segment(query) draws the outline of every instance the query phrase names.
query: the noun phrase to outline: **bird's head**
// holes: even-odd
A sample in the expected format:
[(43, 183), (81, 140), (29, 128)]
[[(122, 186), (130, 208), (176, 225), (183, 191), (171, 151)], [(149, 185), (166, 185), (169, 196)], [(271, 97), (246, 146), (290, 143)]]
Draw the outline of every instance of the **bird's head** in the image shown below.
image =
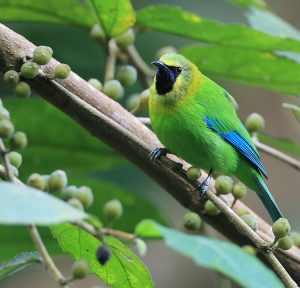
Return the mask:
[(186, 93), (192, 82), (193, 77), (196, 70), (199, 74), (199, 71), (194, 64), (193, 64), (183, 56), (179, 54), (169, 53), (164, 55), (157, 61), (151, 62), (157, 67), (157, 71), (152, 89), (155, 89), (157, 94), (169, 100), (173, 99), (173, 100), (177, 99)]

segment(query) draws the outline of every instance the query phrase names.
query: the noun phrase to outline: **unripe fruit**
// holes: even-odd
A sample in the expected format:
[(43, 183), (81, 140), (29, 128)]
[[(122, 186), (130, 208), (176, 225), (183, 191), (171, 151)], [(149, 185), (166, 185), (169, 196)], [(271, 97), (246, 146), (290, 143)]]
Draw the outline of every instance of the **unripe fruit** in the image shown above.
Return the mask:
[(280, 218), (273, 224), (272, 229), (272, 230), (275, 236), (275, 239), (279, 239), (289, 235), (291, 230), (291, 227), (287, 219), (283, 218)]
[(197, 230), (201, 227), (202, 221), (202, 220), (198, 214), (193, 212), (188, 212), (184, 215), (183, 220), (183, 226), (188, 230), (193, 231)]
[(155, 55), (155, 59), (159, 59), (164, 55), (168, 53), (177, 53), (177, 49), (175, 47), (171, 46), (166, 46), (162, 47), (157, 51)]
[(236, 183), (233, 187), (232, 193), (234, 197), (234, 198), (239, 199), (240, 199), (246, 196), (247, 192), (247, 188), (243, 183), (239, 182), (240, 183)]
[(17, 168), (19, 168), (21, 166), (22, 162), (22, 155), (20, 153), (13, 151), (12, 151), (7, 154), (10, 164), (16, 167)]
[(92, 78), (88, 80), (88, 83), (95, 88), (100, 91), (101, 91), (103, 86), (101, 82), (97, 79), (96, 78)]
[(65, 64), (59, 64), (55, 67), (54, 72), (54, 78), (63, 80), (64, 79), (65, 79), (70, 75), (71, 69), (69, 65)]
[(12, 136), (14, 132), (14, 128), (15, 130), (13, 123), (8, 120), (1, 120), (0, 123), (0, 138), (8, 138)]
[(121, 217), (123, 212), (123, 208), (121, 203), (119, 200), (115, 199), (110, 201), (109, 201), (104, 205), (103, 210), (104, 216), (110, 221), (117, 219)]
[(74, 197), (75, 193), (76, 192), (78, 188), (76, 186), (72, 185), (70, 186), (68, 186), (62, 189), (60, 193), (62, 199), (64, 200), (68, 200)]
[(242, 216), (250, 213), (249, 212), (247, 209), (243, 208), (240, 208), (235, 211), (237, 215), (241, 217)]
[(139, 256), (143, 256), (142, 257), (146, 255), (147, 251), (147, 246), (144, 240), (143, 240), (139, 238), (135, 238), (135, 240), (134, 241), (139, 254), (141, 255)]
[(255, 132), (260, 132), (264, 130), (265, 126), (265, 121), (263, 117), (260, 114), (256, 113), (251, 113), (247, 118), (245, 122), (245, 125), (248, 131), (252, 133)]
[(291, 235), (293, 242), (296, 247), (300, 248), (300, 233), (296, 232), (293, 232)]
[(123, 97), (124, 93), (124, 89), (118, 80), (108, 80), (104, 85), (103, 90), (104, 94), (105, 94), (111, 98), (115, 99), (119, 99)]
[(20, 70), (22, 76), (28, 79), (32, 79), (36, 77), (38, 75), (40, 67), (37, 63), (29, 61), (29, 62), (24, 63), (21, 68), (21, 72)]
[(18, 84), (18, 83), (20, 79), (18, 72), (17, 72), (13, 70), (11, 70), (7, 71), (4, 75), (4, 81), (11, 85), (15, 85)]
[(282, 249), (283, 250), (288, 250), (293, 246), (293, 242), (291, 237), (290, 236), (286, 236), (284, 237), (279, 239), (278, 242), (278, 247)]
[(142, 91), (140, 95), (140, 107), (141, 109), (146, 108), (148, 108), (148, 102), (150, 95), (150, 89), (146, 89)]
[(4, 107), (0, 107), (0, 121), (3, 120), (9, 120), (10, 118), (10, 112), (5, 108)]
[(10, 145), (11, 149), (15, 150), (19, 150), (23, 149), (27, 146), (28, 142), (26, 134), (23, 132), (19, 131), (15, 133), (14, 134), (10, 140)]
[(126, 87), (132, 85), (136, 82), (137, 78), (137, 71), (134, 66), (129, 65), (125, 65), (120, 67), (116, 75), (116, 79), (119, 80), (122, 85)]
[(72, 270), (72, 275), (74, 279), (80, 279), (84, 278), (90, 273), (90, 269), (89, 264), (86, 260), (79, 260), (73, 263), (71, 270)]
[(48, 63), (51, 59), (53, 54), (53, 50), (50, 47), (46, 46), (38, 46), (34, 51), (32, 61), (40, 65), (44, 65)]
[(46, 182), (43, 176), (37, 173), (34, 173), (30, 175), (27, 180), (27, 185), (31, 187), (33, 187), (40, 190), (44, 190), (46, 186)]
[(104, 43), (104, 42), (106, 38), (105, 34), (101, 26), (97, 23), (96, 24), (92, 26), (90, 33), (90, 37), (96, 41), (97, 42), (101, 44)]
[(221, 211), (216, 207), (214, 203), (213, 203), (209, 200), (207, 200), (204, 206), (204, 211), (209, 215), (214, 216), (218, 215)]
[(115, 40), (119, 47), (122, 48), (126, 48), (130, 45), (134, 43), (135, 39), (135, 34), (133, 30), (131, 29), (130, 29), (125, 32), (115, 37)]
[(241, 218), (253, 231), (256, 231), (258, 229), (258, 225), (256, 219), (250, 214), (244, 214), (246, 215), (242, 215)]
[(228, 194), (232, 191), (233, 187), (233, 181), (230, 177), (223, 175), (222, 175), (218, 177), (217, 178), (215, 182), (215, 187), (218, 194)]
[(26, 82), (22, 82), (22, 81), (18, 83), (15, 88), (15, 93), (17, 97), (25, 99), (29, 97), (31, 94), (31, 89), (29, 85)]
[(85, 208), (86, 208), (90, 207), (93, 202), (94, 198), (91, 188), (86, 186), (81, 186), (75, 191), (74, 196), (76, 198), (81, 201)]
[(193, 166), (192, 166), (187, 169), (186, 174), (189, 179), (193, 181), (195, 181), (200, 177), (201, 173), (201, 172), (200, 168)]
[(126, 99), (126, 106), (129, 111), (133, 111), (132, 110), (137, 108), (139, 106), (140, 102), (140, 95), (136, 93), (131, 95)]
[(256, 256), (257, 252), (257, 249), (254, 247), (250, 245), (245, 245), (241, 247), (243, 251), (249, 254), (249, 255)]
[(59, 191), (67, 186), (67, 182), (68, 182), (66, 173), (62, 170), (56, 170), (50, 174), (50, 176), (48, 180), (48, 191), (51, 192)]
[(108, 247), (104, 245), (103, 245), (99, 248), (98, 249), (96, 253), (96, 257), (100, 264), (105, 265), (110, 258), (111, 254), (111, 253)]
[(80, 200), (79, 200), (76, 198), (72, 198), (68, 200), (67, 203), (70, 204), (73, 208), (83, 211), (84, 209), (83, 205)]

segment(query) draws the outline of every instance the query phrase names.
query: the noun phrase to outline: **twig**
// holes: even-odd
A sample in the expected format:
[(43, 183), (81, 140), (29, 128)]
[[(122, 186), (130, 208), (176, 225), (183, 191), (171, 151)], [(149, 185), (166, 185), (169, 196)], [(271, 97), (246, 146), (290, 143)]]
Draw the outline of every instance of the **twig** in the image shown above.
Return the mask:
[(115, 73), (115, 68), (118, 51), (119, 50), (116, 43), (114, 39), (110, 39), (107, 43), (107, 54), (104, 78), (104, 83), (110, 80), (114, 79)]
[(257, 137), (253, 137), (252, 139), (256, 147), (261, 151), (281, 161), (286, 163), (295, 169), (299, 171), (300, 171), (300, 161), (299, 161), (292, 157), (274, 148), (260, 142)]
[[(222, 214), (216, 218), (205, 215), (200, 207), (199, 195), (195, 190), (195, 183), (188, 180), (184, 172), (180, 167), (188, 168), (190, 165), (170, 155), (170, 159), (163, 156), (157, 164), (149, 160), (149, 152), (155, 148), (161, 147), (161, 144), (152, 132), (141, 123), (132, 115), (117, 103), (100, 92), (95, 90), (75, 73), (71, 74), (65, 81), (48, 80), (42, 77), (38, 77), (28, 82), (32, 88), (48, 101), (63, 111), (79, 123), (94, 136), (100, 139), (118, 151), (152, 177), (185, 207), (197, 212), (210, 224), (230, 239), (240, 244), (249, 243), (249, 239), (260, 236), (264, 244), (264, 239), (272, 239), (270, 234), (271, 228), (267, 223), (248, 208), (249, 212), (255, 216), (259, 226), (258, 235), (246, 228), (246, 234), (239, 233), (233, 224)], [(0, 24), (0, 66), (0, 70), (4, 71), (17, 65), (21, 54), (31, 56), (35, 46), (19, 35)], [(292, 277), (300, 283), (300, 265), (299, 250), (293, 247), (292, 251), (276, 251), (276, 255), (289, 271)], [(53, 58), (50, 63), (43, 67), (45, 73), (51, 73), (58, 63)], [(226, 195), (225, 199), (228, 204), (233, 201), (232, 196)], [(235, 215), (235, 220), (240, 218), (226, 205), (229, 210)], [(214, 180), (209, 190), (214, 191)], [(201, 180), (208, 175), (204, 172), (201, 176)], [(244, 207), (240, 201), (235, 206)]]

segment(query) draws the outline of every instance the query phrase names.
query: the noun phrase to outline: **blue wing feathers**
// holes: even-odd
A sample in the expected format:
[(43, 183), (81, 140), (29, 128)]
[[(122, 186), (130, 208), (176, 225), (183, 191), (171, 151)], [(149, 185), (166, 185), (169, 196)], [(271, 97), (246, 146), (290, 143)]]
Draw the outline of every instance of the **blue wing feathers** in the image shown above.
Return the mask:
[(266, 171), (262, 164), (259, 156), (257, 153), (249, 143), (236, 131), (231, 131), (224, 133), (221, 131), (226, 131), (228, 130), (226, 126), (220, 120), (216, 119), (211, 119), (207, 117), (204, 117), (207, 126), (212, 130), (217, 133), (229, 143), (249, 161), (267, 178), (268, 178)]

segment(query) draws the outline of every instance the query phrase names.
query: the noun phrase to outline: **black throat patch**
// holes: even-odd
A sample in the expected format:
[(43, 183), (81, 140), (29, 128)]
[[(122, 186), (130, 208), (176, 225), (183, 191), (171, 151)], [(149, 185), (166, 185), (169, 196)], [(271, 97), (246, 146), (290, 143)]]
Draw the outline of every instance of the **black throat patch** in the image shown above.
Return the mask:
[(159, 68), (156, 75), (156, 89), (158, 94), (160, 95), (164, 95), (172, 90), (177, 77), (178, 77), (182, 70), (180, 67), (170, 66), (164, 65), (166, 66), (164, 67), (168, 69), (164, 69)]

